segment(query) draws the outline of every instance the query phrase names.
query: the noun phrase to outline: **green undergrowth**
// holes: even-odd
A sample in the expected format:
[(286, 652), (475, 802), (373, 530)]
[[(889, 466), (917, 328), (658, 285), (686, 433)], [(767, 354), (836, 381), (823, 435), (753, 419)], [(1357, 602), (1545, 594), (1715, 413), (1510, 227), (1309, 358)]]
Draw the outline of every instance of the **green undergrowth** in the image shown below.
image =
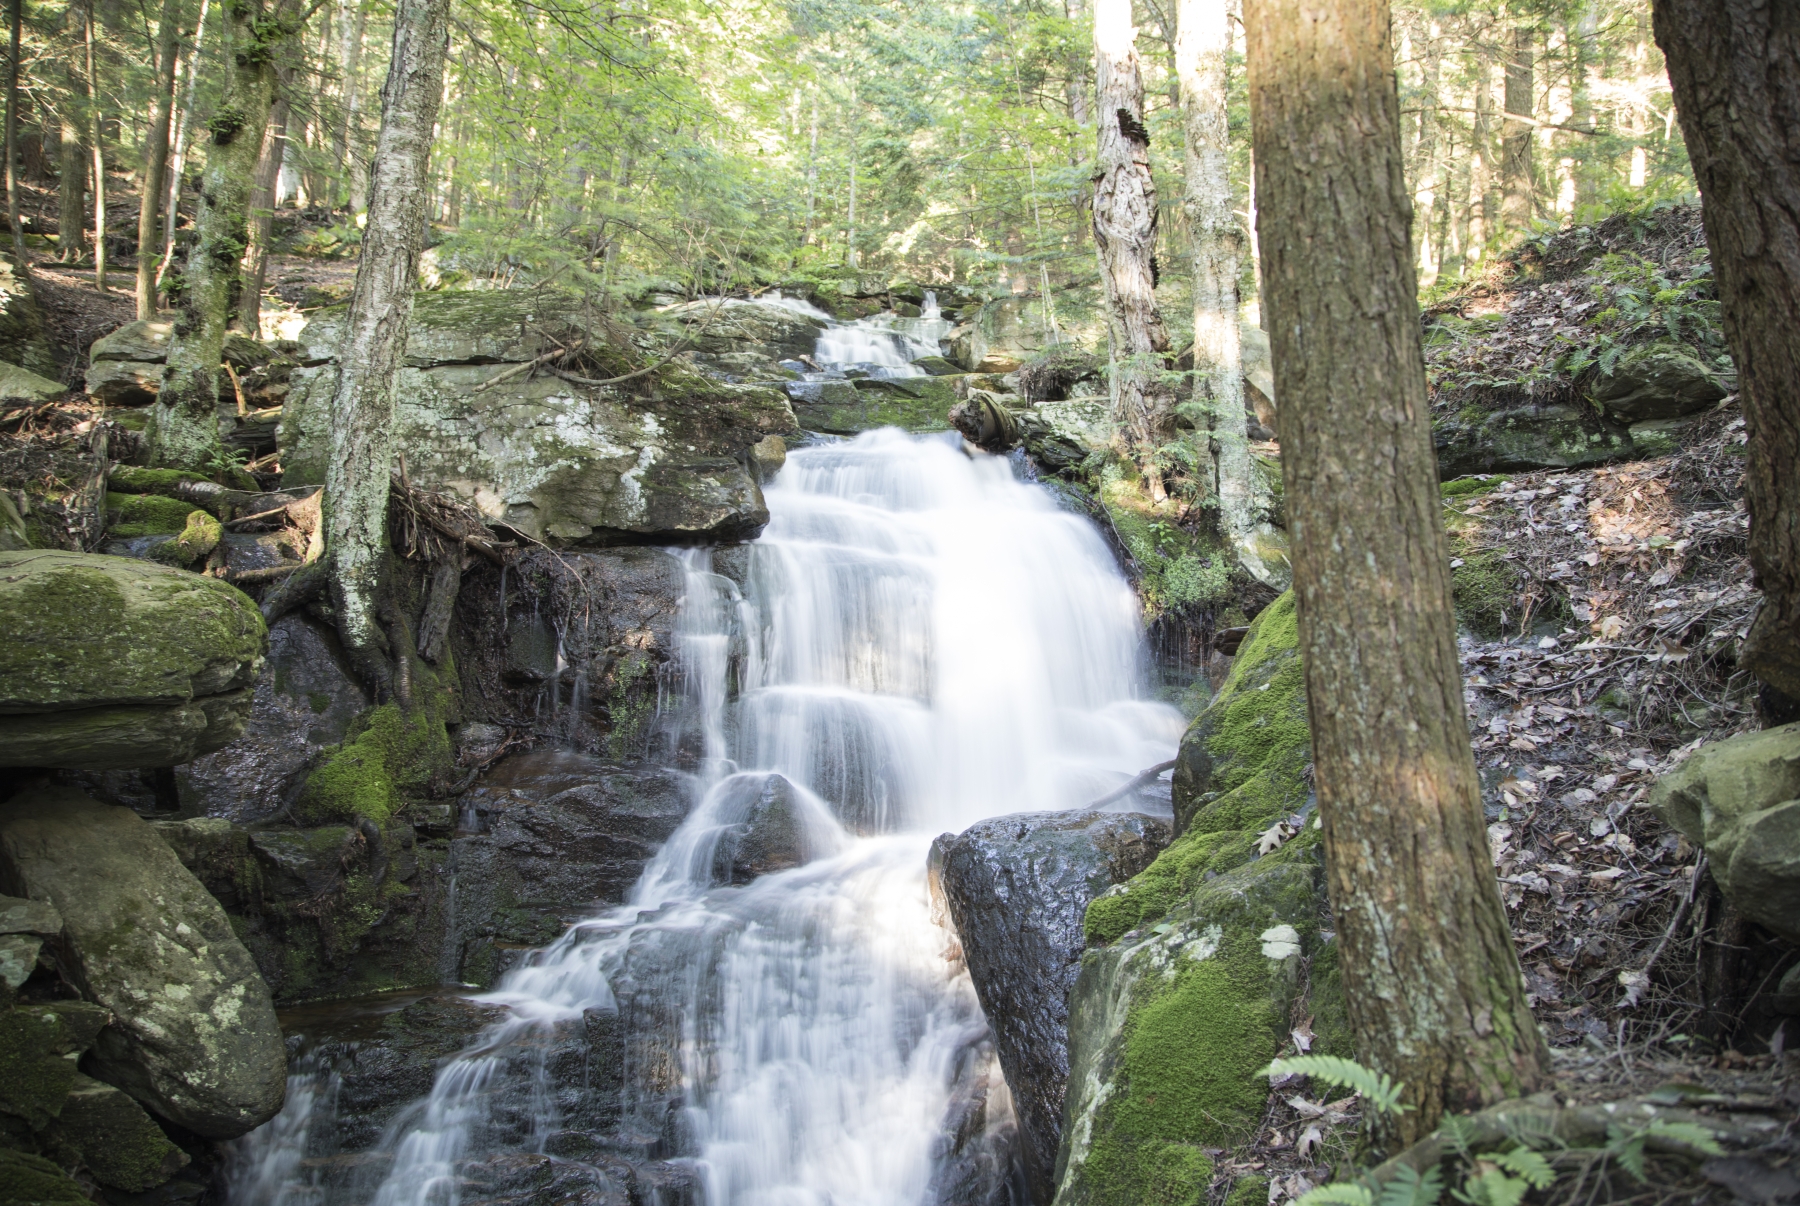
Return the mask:
[(1227, 602), (1233, 592), (1232, 572), (1234, 561), (1203, 526), (1197, 529), (1176, 520), (1181, 508), (1173, 499), (1158, 503), (1150, 498), (1139, 478), (1116, 460), (1103, 465), (1096, 484), (1096, 495), (1115, 533), (1139, 568), (1138, 588), (1148, 608), (1155, 613)]
[(429, 703), (409, 709), (391, 701), (366, 712), (353, 723), (349, 737), (310, 774), (300, 800), (299, 816), (306, 825), (353, 821), (361, 816), (381, 825), (415, 799), (422, 798), (434, 772), (450, 763), (449, 739), (441, 712)]

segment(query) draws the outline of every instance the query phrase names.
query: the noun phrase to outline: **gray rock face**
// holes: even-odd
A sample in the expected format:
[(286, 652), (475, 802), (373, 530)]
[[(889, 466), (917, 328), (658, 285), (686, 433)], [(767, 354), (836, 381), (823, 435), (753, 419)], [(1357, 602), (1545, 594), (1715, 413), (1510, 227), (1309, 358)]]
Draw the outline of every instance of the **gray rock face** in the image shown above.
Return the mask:
[[(452, 493), (476, 506), (484, 517), (558, 546), (752, 538), (768, 520), (759, 485), (742, 458), (762, 436), (797, 432), (792, 410), (780, 392), (763, 386), (720, 384), (673, 363), (653, 375), (614, 387), (594, 387), (524, 371), (494, 382), (508, 365), (521, 366), (555, 346), (546, 331), (565, 341), (602, 339), (575, 311), (520, 294), (424, 294), (416, 301), (406, 360), (397, 384), (396, 434), (415, 484)], [(301, 334), (303, 367), (293, 372), (279, 432), (286, 480), (303, 484), (322, 482), (330, 435), (329, 395), (337, 372), (332, 359), (343, 332), (344, 312), (332, 309), (317, 316)]]
[(285, 1051), (267, 989), (221, 907), (148, 824), (127, 809), (104, 805), (68, 788), (26, 791), (0, 806), (0, 889), (53, 904), (63, 918), (63, 974), (114, 1016), (90, 1056), (96, 1076), (124, 1090), (158, 1115), (207, 1138), (234, 1138), (277, 1113), (285, 1091)]
[(237, 589), (218, 580), (133, 559), (55, 551), (0, 552), (0, 765), (59, 767), (86, 771), (174, 765), (225, 745), (241, 731), (250, 709), (252, 686), (262, 666), (266, 631), (255, 605)]
[(736, 818), (715, 849), (714, 878), (721, 883), (747, 883), (763, 875), (803, 865), (810, 858), (794, 786), (779, 774), (756, 775), (744, 774), (727, 781), (721, 788), (729, 794), (722, 803), (721, 814)]
[(991, 819), (956, 835), (941, 836), (933, 845), (932, 860), (974, 984), (995, 1036), (995, 1047), (1018, 1111), (1033, 1199), (1046, 1204), (1052, 1198), (1068, 1071), (1069, 993), (1077, 978), (1086, 943), (1082, 921), (1090, 901), (1148, 866), (1171, 838), (1169, 822), (1140, 814), (1081, 811), (1016, 815)]
[(1527, 406), (1435, 416), (1433, 428), (1441, 475), (1445, 480), (1469, 474), (1518, 471), (1546, 468), (1571, 468), (1629, 458), (1638, 453), (1628, 432), (1611, 425), (1597, 423), (1575, 407), (1562, 405)]
[(1743, 914), (1791, 941), (1800, 941), (1800, 722), (1705, 745), (1654, 789), (1649, 804), (1662, 817), (1706, 849), (1713, 874), (1725, 895)]
[(1590, 388), (1590, 395), (1616, 423), (1628, 425), (1654, 420), (1667, 420), (1696, 414), (1714, 405), (1730, 391), (1720, 373), (1701, 362), (1686, 346), (1670, 343), (1655, 343), (1634, 348), (1621, 357), (1610, 375), (1598, 376)]
[(250, 824), (273, 816), (292, 802), (312, 766), (326, 749), (343, 741), (350, 722), (372, 704), (366, 690), (348, 667), (334, 632), (303, 614), (289, 614), (270, 628), (267, 664), (256, 685), (248, 721), (242, 734), (227, 746), (177, 768), (175, 778), (183, 810)]

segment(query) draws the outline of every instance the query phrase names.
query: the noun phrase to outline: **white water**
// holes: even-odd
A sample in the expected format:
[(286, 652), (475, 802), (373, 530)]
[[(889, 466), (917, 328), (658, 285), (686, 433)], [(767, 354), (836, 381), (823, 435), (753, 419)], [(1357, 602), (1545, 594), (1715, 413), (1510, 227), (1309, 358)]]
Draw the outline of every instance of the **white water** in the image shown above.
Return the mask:
[(832, 370), (859, 369), (878, 377), (908, 377), (925, 375), (910, 362), (921, 357), (940, 354), (940, 341), (954, 325), (942, 317), (935, 293), (926, 290), (919, 318), (904, 318), (889, 312), (844, 323), (802, 299), (785, 297), (777, 290), (756, 298), (758, 303), (799, 313), (828, 324), (818, 338), (813, 359), (833, 376)]
[[(628, 906), (582, 925), (511, 973), (486, 1000), (510, 1006), (510, 1015), (439, 1072), (432, 1094), (401, 1115), (368, 1165), (381, 1180), (335, 1198), (308, 1187), (294, 1153), (308, 1144), (301, 1096), (275, 1121), (239, 1144), (233, 1206), (298, 1206), (332, 1200), (392, 1206), (447, 1206), (481, 1197), (463, 1185), (496, 1150), (541, 1150), (564, 1122), (533, 1047), (592, 1008), (618, 1009), (635, 1029), (626, 1046), (628, 1079), (671, 1065), (681, 1103), (672, 1135), (712, 1206), (928, 1206), (956, 1096), (988, 1074), (972, 1054), (986, 1029), (973, 993), (927, 900), (926, 855), (931, 837), (993, 815), (1080, 806), (1173, 752), (1182, 724), (1175, 710), (1142, 700), (1137, 604), (1093, 529), (1011, 475), (1005, 460), (966, 456), (950, 441), (884, 431), (796, 451), (767, 495), (773, 521), (753, 550), (745, 587), (712, 572), (707, 551), (686, 551), (687, 593), (678, 633), (688, 711), (706, 750), (698, 807), (647, 868)], [(792, 782), (807, 863), (736, 888), (715, 884), (715, 847), (744, 817), (765, 774)], [(1002, 1085), (988, 1097), (989, 1127), (1005, 1121)]]

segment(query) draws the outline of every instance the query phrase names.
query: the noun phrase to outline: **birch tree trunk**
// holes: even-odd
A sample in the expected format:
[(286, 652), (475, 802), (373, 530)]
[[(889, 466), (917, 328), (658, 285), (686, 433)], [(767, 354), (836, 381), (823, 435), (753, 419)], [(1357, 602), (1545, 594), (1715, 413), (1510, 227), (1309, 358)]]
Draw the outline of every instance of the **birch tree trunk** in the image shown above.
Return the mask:
[(106, 179), (104, 156), (105, 123), (102, 111), (98, 73), (93, 9), (90, 3), (84, 28), (85, 40), (86, 88), (89, 111), (88, 121), (92, 160), (92, 191), (94, 222), (94, 268), (96, 289), (103, 293), (108, 292), (106, 250), (107, 226)]
[(1545, 1081), (1548, 1055), (1533, 1019), (1489, 852), (1465, 713), (1423, 364), (1388, 0), (1252, 0), (1245, 11), (1264, 294), (1279, 402), (1278, 417), (1317, 788), (1345, 993), (1359, 1058), (1403, 1083), (1410, 1110), (1395, 1124), (1403, 1147), (1433, 1130), (1442, 1114), (1535, 1090)]
[(1226, 0), (1180, 0), (1174, 55), (1182, 105), (1185, 151), (1185, 208), (1193, 249), (1194, 399), (1204, 412), (1209, 430), (1221, 533), (1257, 579), (1266, 580), (1270, 572), (1255, 551), (1249, 534), (1266, 512), (1268, 499), (1259, 499), (1258, 481), (1249, 450), (1240, 352), (1237, 281), (1244, 240), (1233, 206), (1229, 172), (1228, 63), (1231, 30)]
[(339, 628), (358, 671), (384, 691), (391, 678), (379, 610), (387, 552), (387, 516), (392, 464), (395, 379), (404, 355), (426, 223), (432, 133), (440, 103), (448, 36), (448, 0), (400, 0), (395, 10), (392, 58), (382, 95), (383, 117), (375, 154), (369, 212), (332, 401), (332, 450), (325, 482), (327, 540)]
[(1739, 370), (1743, 411), (1749, 436), (1746, 490), (1750, 522), (1749, 553), (1764, 600), (1740, 652), (1739, 663), (1761, 680), (1765, 725), (1800, 719), (1800, 476), (1794, 468), (1800, 461), (1800, 128), (1792, 118), (1800, 106), (1800, 31), (1784, 8), (1742, 0), (1654, 0), (1655, 35), (1665, 54), (1679, 117), (1701, 194), (1704, 222), (1722, 304), (1725, 330)]
[(9, 44), (4, 136), (6, 161), (5, 170), (5, 185), (7, 196), (7, 215), (11, 236), (14, 261), (21, 273), (28, 273), (29, 262), (26, 256), (20, 213), (19, 184), (17, 177), (19, 85), (22, 23), (22, 0), (9, 0)]
[(1149, 134), (1143, 123), (1143, 91), (1130, 0), (1094, 0), (1094, 21), (1098, 110), (1098, 149), (1093, 216), (1093, 226), (1115, 337), (1120, 344), (1113, 416), (1154, 500), (1167, 497), (1156, 452), (1174, 437), (1174, 390), (1163, 381), (1169, 339), (1154, 294), (1157, 272), (1154, 260), (1158, 219), (1155, 188), (1148, 161)]
[(201, 0), (193, 43), (186, 60), (186, 87), (184, 103), (174, 125), (167, 197), (164, 218), (163, 256), (157, 272), (157, 289), (161, 288), (172, 262), (186, 162), (186, 150), (195, 104), (198, 67), (203, 43), (210, 0)]
[(288, 95), (294, 72), (287, 67), (278, 71), (278, 94), (271, 107), (271, 114), (259, 155), (250, 203), (247, 244), (242, 264), (243, 286), (239, 301), (237, 319), (239, 327), (253, 338), (260, 338), (260, 310), (272, 231), (278, 179), (282, 163), (291, 104)]
[(164, 0), (158, 20), (155, 71), (155, 90), (145, 146), (138, 229), (136, 312), (138, 320), (150, 319), (156, 314), (156, 267), (160, 245), (158, 218), (166, 185), (175, 85), (175, 65), (179, 50), (180, 0)]
[(240, 260), (244, 252), (250, 195), (273, 95), (277, 59), (291, 32), (284, 13), (271, 13), (257, 0), (239, 0), (223, 8), (221, 69), (225, 76), (223, 93), (207, 127), (209, 141), (199, 194), (195, 246), (188, 256), (178, 314), (149, 431), (151, 465), (209, 471), (222, 450), (217, 413), (217, 383), (223, 344), (240, 288)]

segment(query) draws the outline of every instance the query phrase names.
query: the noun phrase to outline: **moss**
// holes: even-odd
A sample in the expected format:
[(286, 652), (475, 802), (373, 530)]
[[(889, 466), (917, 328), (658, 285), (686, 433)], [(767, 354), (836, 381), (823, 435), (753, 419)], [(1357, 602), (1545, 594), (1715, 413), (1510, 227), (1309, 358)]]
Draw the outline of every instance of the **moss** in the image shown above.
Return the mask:
[(58, 1113), (75, 1079), (74, 1061), (62, 1058), (60, 1049), (67, 1045), (64, 1026), (59, 1016), (52, 1010), (24, 1006), (0, 1012), (0, 1112), (22, 1117), (35, 1128), (43, 1127)]
[(349, 738), (310, 774), (301, 795), (298, 815), (304, 824), (315, 825), (366, 818), (381, 825), (415, 799), (423, 798), (434, 774), (450, 764), (450, 745), (443, 715), (445, 701), (437, 689), (415, 689), (422, 702), (409, 710), (392, 701), (370, 710), (354, 721)]
[(156, 469), (128, 466), (121, 466), (110, 470), (108, 477), (109, 490), (121, 493), (147, 495), (172, 495), (182, 485), (210, 482), (204, 475), (188, 471), (169, 469)]
[(160, 495), (109, 492), (106, 497), (107, 518), (111, 534), (120, 537), (131, 537), (182, 533), (187, 526), (188, 516), (194, 509), (192, 504)]
[(53, 1163), (41, 1157), (21, 1152), (0, 1150), (0, 1206), (90, 1206), (89, 1199), (78, 1184)]
[(1508, 475), (1500, 474), (1483, 474), (1463, 477), (1442, 483), (1441, 492), (1444, 498), (1466, 498), (1489, 492), (1510, 479)]
[(1472, 548), (1453, 536), (1450, 549), (1461, 564), (1452, 566), (1453, 600), (1459, 623), (1474, 634), (1487, 638), (1498, 637), (1509, 615), (1516, 615), (1519, 573), (1497, 550)]
[(194, 509), (188, 515), (184, 527), (174, 540), (160, 545), (151, 553), (155, 559), (179, 566), (190, 566), (205, 559), (218, 545), (223, 535), (223, 524), (204, 510)]
[(1268, 1199), (1268, 1178), (1253, 1174), (1235, 1179), (1225, 1199), (1224, 1206), (1266, 1206)]
[(1117, 460), (1104, 466), (1096, 494), (1114, 531), (1138, 567), (1138, 588), (1152, 613), (1221, 602), (1230, 597), (1233, 560), (1206, 532), (1184, 527), (1176, 521), (1181, 508), (1173, 499), (1158, 503), (1149, 498), (1136, 474)]

